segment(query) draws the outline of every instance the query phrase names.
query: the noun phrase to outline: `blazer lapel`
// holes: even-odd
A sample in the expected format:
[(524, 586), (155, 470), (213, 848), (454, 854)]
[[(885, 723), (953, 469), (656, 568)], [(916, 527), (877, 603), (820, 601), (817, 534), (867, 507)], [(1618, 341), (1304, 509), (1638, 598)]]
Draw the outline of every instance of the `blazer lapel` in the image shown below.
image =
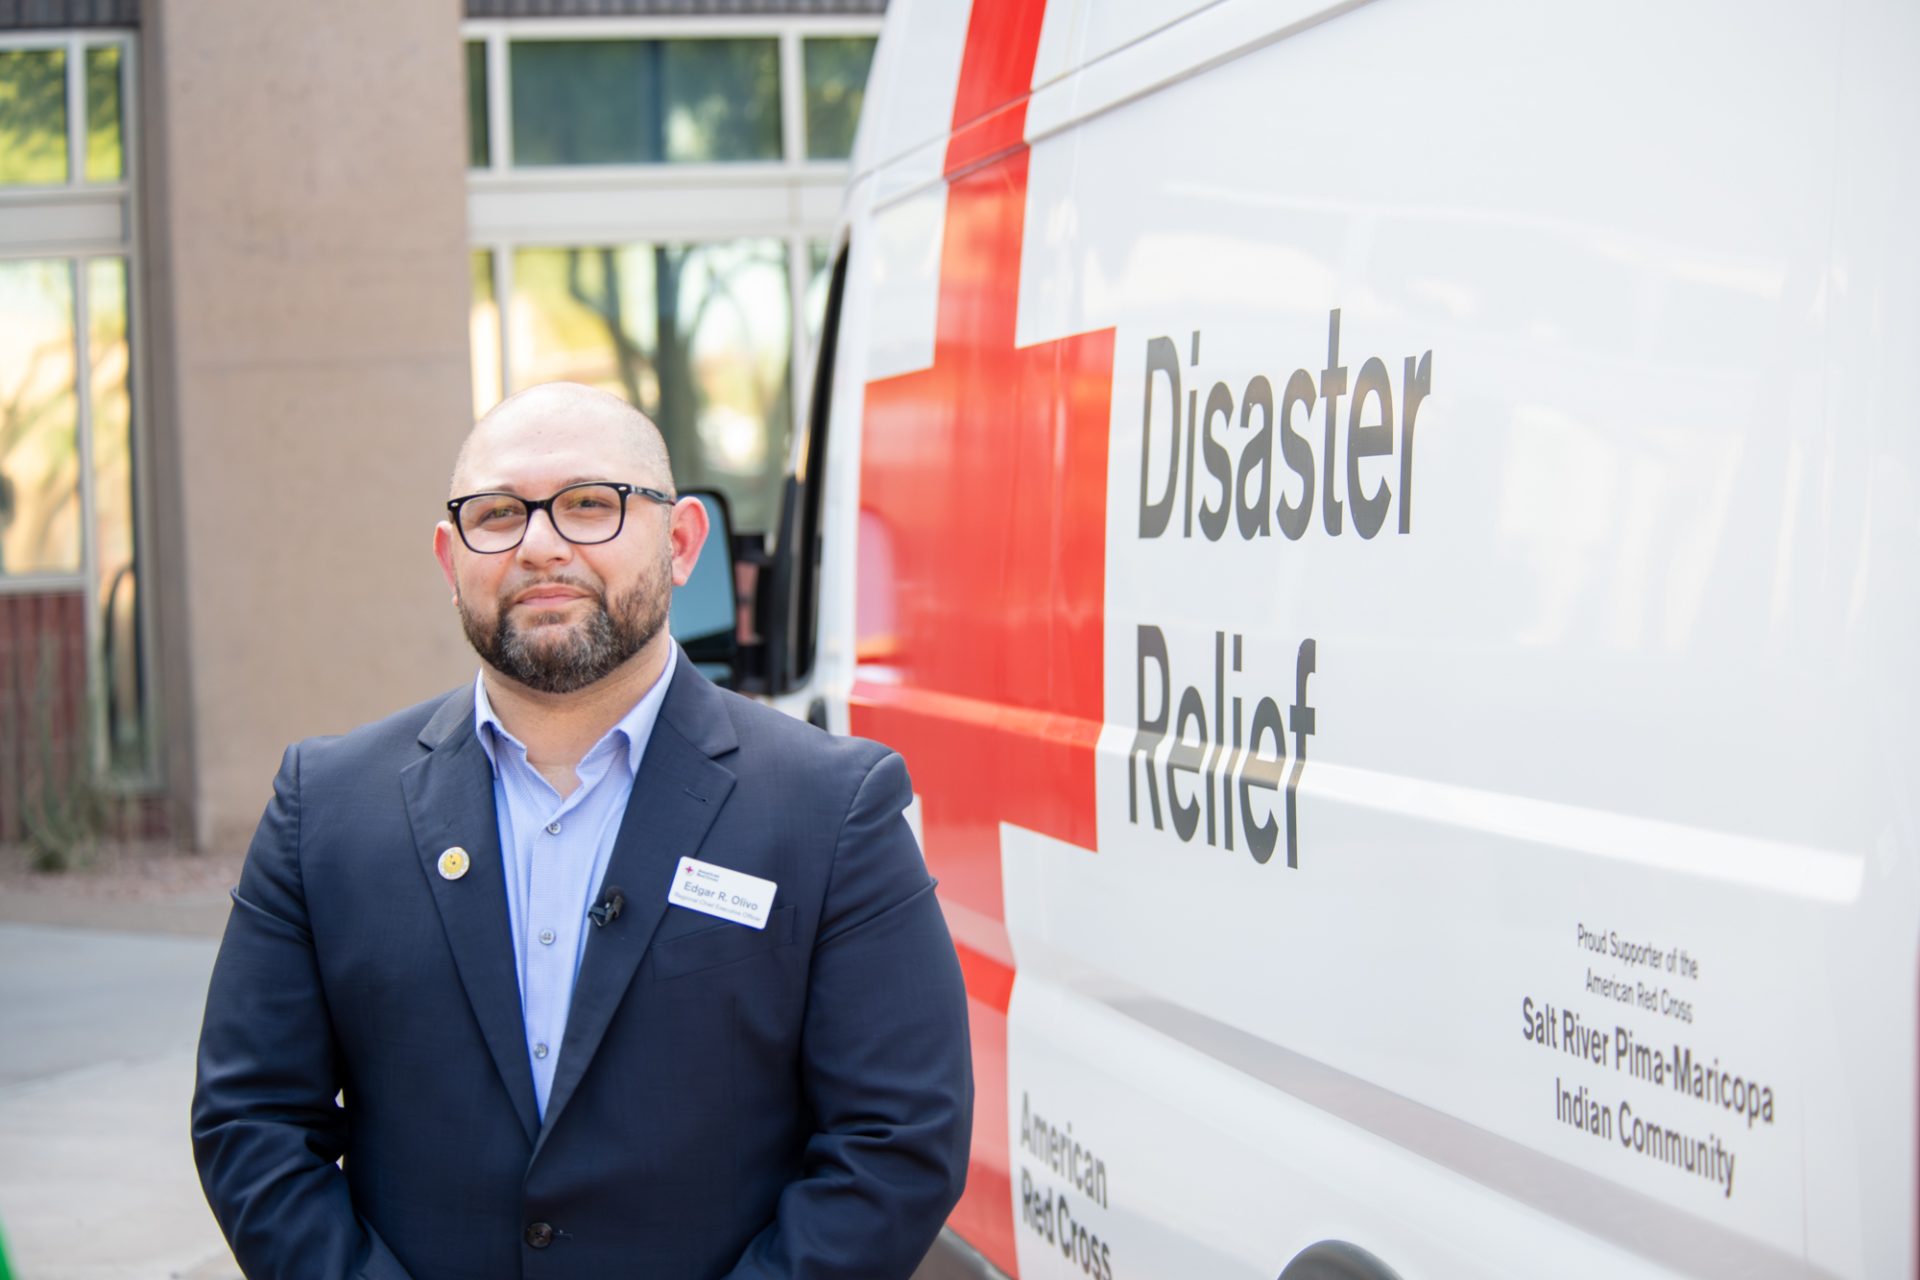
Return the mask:
[[(474, 728), (474, 705), (471, 689), (450, 695), (419, 736), (429, 753), (402, 771), (401, 780), (418, 856), (432, 891), (464, 990), (529, 1141), (538, 1135), (538, 1114), (521, 1010), (495, 804), (492, 769)], [(471, 862), (465, 876), (451, 881), (439, 873), (440, 854), (455, 845), (465, 850)]]
[(698, 673), (682, 651), (662, 710), (646, 748), (596, 902), (604, 900), (608, 889), (619, 887), (626, 901), (620, 916), (603, 927), (592, 927), (573, 994), (561, 1050), (534, 1159), (583, 1077), (667, 908), (666, 897), (678, 858), (695, 853), (733, 786), (736, 775), (712, 759), (738, 747), (722, 693)]

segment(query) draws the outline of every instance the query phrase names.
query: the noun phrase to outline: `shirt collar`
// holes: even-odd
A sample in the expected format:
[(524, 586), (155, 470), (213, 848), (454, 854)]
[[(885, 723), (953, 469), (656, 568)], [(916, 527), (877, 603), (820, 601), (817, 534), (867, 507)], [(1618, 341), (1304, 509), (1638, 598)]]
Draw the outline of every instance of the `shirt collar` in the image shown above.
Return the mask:
[[(616, 734), (624, 736), (627, 762), (630, 778), (636, 775), (677, 665), (678, 644), (669, 642), (666, 664), (651, 687), (587, 754), (590, 758)], [(483, 675), (475, 675), (475, 723), (476, 733), (496, 773), (499, 769), (498, 751), (500, 742), (512, 744), (524, 757), (524, 747), (505, 728), (492, 708), (486, 692)]]

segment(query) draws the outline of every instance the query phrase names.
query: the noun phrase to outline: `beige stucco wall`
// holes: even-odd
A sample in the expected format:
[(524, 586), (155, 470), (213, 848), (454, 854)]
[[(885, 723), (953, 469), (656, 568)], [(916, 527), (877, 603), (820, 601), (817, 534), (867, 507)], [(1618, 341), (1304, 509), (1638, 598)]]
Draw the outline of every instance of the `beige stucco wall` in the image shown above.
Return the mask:
[(464, 76), (458, 1), (157, 0), (143, 7), (154, 513), (154, 577), (169, 788), (202, 847), (243, 844), (260, 813), (284, 744), (307, 735), (341, 731), (452, 686), (473, 669), (427, 541), (454, 451), (469, 422)]

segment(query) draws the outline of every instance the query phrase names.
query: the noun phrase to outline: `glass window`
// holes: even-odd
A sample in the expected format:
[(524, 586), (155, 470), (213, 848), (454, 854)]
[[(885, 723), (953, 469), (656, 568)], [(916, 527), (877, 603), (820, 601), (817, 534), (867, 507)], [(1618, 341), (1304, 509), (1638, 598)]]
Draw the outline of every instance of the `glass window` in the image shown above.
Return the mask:
[(844, 159), (850, 157), (866, 82), (876, 42), (873, 37), (817, 37), (804, 40), (806, 125), (808, 157), (818, 159)]
[(487, 250), (476, 250), (470, 255), (471, 271), (470, 343), (474, 415), (477, 419), (501, 399), (501, 367), (500, 316), (495, 294), (493, 254)]
[(0, 50), (0, 185), (56, 185), (68, 182), (66, 58), (64, 48)]
[(776, 160), (781, 156), (777, 40), (763, 39), (516, 41), (510, 45), (513, 156), (515, 165), (687, 163)]
[[(0, 52), (0, 190), (56, 187), (61, 206), (120, 216), (79, 218), (60, 257), (0, 257), (0, 578), (29, 599), (65, 601), (18, 657), (26, 671), (50, 661), (59, 666), (72, 706), (63, 714), (75, 748), (123, 780), (151, 782), (155, 765), (148, 710), (139, 503), (133, 303), (136, 262), (125, 216), (125, 184), (134, 174), (131, 36), (75, 31), (32, 36)], [(45, 237), (33, 218), (20, 223), (0, 207), (0, 235), (12, 229), (15, 248)]]
[(790, 427), (791, 308), (785, 242), (773, 238), (692, 245), (674, 244), (518, 249), (513, 256), (512, 390), (555, 379), (585, 382), (622, 395), (654, 418), (666, 436), (681, 486), (718, 488), (727, 494), (739, 530), (765, 531), (774, 515)]
[(0, 260), (0, 331), (8, 336), (0, 345), (0, 574), (75, 572), (81, 568), (76, 376), (72, 267), (67, 260)]
[(817, 345), (824, 321), (832, 265), (829, 246), (825, 241), (811, 240), (808, 244), (808, 279), (803, 298), (803, 312), (806, 318), (807, 336), (810, 346)]
[(85, 175), (88, 182), (118, 182), (124, 175), (122, 51), (118, 44), (90, 47), (86, 52), (86, 77), (87, 127)]
[(490, 147), (486, 45), (479, 41), (468, 41), (465, 46), (466, 56), (469, 149), (469, 167), (483, 168), (489, 165)]
[(134, 456), (126, 261), (116, 257), (95, 259), (86, 264), (88, 286), (91, 434), (92, 438), (98, 595), (101, 688), (107, 762), (115, 772), (138, 772), (146, 762), (143, 659), (139, 621), (139, 563), (135, 552), (137, 511), (134, 482)]
[(685, 40), (666, 42), (668, 159), (677, 162), (707, 162), (781, 159), (777, 42), (771, 39), (757, 40)]

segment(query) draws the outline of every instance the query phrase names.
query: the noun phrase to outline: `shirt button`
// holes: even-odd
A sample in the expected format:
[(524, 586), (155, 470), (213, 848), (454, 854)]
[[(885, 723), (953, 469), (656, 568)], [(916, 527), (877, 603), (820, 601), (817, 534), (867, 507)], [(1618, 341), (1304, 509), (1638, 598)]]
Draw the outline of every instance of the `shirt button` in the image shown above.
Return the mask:
[(551, 945), (555, 940), (555, 933), (551, 930), (543, 930), (538, 936), (540, 943), (544, 945)]
[(561, 831), (561, 824), (557, 821), (547, 824), (546, 831), (552, 835), (558, 835)]
[(549, 1053), (549, 1046), (544, 1043), (539, 1043), (534, 1046), (533, 1054), (536, 1059), (545, 1059)]

